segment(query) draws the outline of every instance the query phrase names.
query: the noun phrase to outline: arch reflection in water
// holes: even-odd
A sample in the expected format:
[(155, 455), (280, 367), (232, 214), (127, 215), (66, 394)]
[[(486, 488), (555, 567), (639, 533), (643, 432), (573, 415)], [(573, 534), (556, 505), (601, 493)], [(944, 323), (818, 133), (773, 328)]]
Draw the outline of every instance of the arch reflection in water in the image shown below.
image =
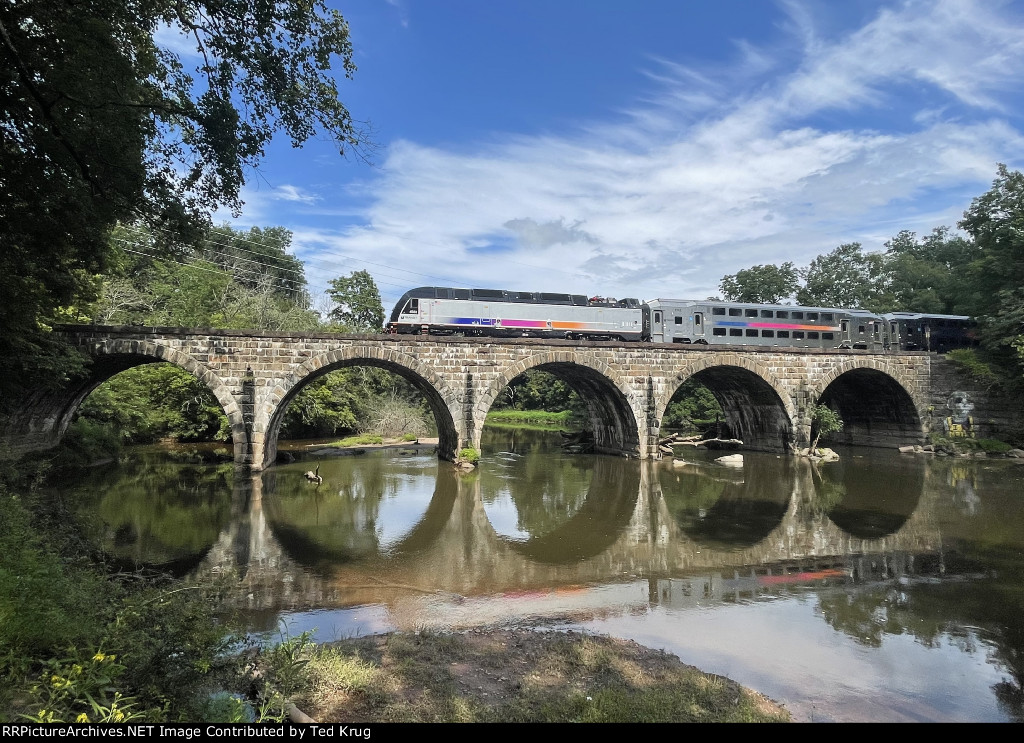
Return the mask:
[(812, 467), (815, 499), (813, 508), (826, 514), (835, 525), (852, 536), (863, 539), (878, 539), (895, 533), (901, 529), (917, 508), (924, 489), (924, 469), (918, 463), (888, 452), (876, 452), (869, 458), (848, 453), (838, 461)]
[(198, 461), (170, 461), (163, 450), (137, 448), (129, 462), (89, 470), (76, 480), (72, 502), (84, 525), (93, 529), (89, 535), (112, 560), (128, 569), (140, 566), (156, 568), (180, 577), (188, 573), (205, 557), (231, 519), (231, 487), (234, 466), (230, 463), (214, 466)]
[[(326, 569), (339, 564), (409, 553), (429, 545), (448, 520), (456, 495), (454, 477), (449, 465), (427, 455), (413, 457), (397, 456), (343, 457), (322, 461), (320, 472), (324, 482), (314, 485), (303, 478), (304, 463), (282, 466), (265, 473), (263, 479), (263, 507), (272, 531), (286, 553), (298, 563), (311, 568)], [(442, 477), (441, 468), (449, 473)]]
[(489, 467), (480, 474), (480, 495), (487, 518), (494, 532), (520, 554), (535, 561), (551, 564), (571, 564), (600, 554), (612, 546), (629, 523), (635, 509), (641, 486), (640, 465), (636, 461), (604, 456), (559, 456), (553, 452), (547, 452), (544, 466), (538, 466), (532, 456), (517, 456), (510, 452), (498, 452), (488, 458)]
[(702, 461), (695, 453), (684, 466), (669, 466), (660, 468), (660, 486), (665, 505), (673, 523), (692, 540), (707, 547), (725, 551), (747, 548), (758, 544), (780, 525), (787, 511), (793, 491), (793, 464), (790, 458), (771, 455), (746, 456), (742, 469), (722, 466), (712, 461)]

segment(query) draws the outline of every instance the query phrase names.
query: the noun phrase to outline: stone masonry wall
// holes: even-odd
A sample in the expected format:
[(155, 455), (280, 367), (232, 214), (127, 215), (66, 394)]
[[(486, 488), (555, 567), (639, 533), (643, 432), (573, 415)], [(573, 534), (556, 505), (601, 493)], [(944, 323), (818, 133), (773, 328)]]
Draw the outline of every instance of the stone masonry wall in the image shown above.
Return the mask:
[(904, 396), (906, 405), (923, 419), (933, 401), (930, 354), (878, 354), (856, 351), (807, 351), (730, 347), (558, 341), (539, 339), (490, 339), (393, 335), (357, 336), (156, 328), (65, 326), (57, 330), (94, 359), (94, 377), (79, 382), (60, 395), (35, 396), (8, 422), (5, 439), (14, 451), (55, 445), (85, 394), (110, 375), (136, 364), (162, 360), (179, 365), (202, 380), (218, 399), (231, 423), (237, 462), (260, 470), (275, 461), (277, 432), (285, 406), (304, 384), (321, 374), (346, 365), (369, 364), (400, 373), (422, 389), (440, 428), (440, 455), (451, 459), (463, 445), (478, 447), (486, 413), (510, 381), (528, 369), (542, 367), (570, 381), (591, 404), (598, 444), (602, 449), (644, 458), (656, 453), (661, 418), (678, 385), (695, 374), (717, 394), (734, 422), (756, 447), (774, 449), (806, 443), (811, 433), (806, 409), (833, 383), (841, 384), (855, 370), (888, 395)]

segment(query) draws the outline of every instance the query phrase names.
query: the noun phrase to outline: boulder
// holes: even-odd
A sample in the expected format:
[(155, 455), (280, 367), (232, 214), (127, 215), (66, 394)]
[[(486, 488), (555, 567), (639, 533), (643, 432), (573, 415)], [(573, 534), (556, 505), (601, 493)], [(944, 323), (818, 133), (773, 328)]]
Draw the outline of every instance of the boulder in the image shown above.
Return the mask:
[(742, 467), (744, 462), (742, 454), (733, 454), (716, 458), (715, 461), (726, 466), (737, 466)]

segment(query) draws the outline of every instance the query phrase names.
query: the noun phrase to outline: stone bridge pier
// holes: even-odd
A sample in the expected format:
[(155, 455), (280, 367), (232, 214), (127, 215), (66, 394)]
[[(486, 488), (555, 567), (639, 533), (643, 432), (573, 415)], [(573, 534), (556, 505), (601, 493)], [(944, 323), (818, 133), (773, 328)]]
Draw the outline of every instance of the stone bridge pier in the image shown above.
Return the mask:
[[(421, 336), (304, 334), (172, 328), (63, 326), (55, 330), (91, 359), (90, 373), (57, 393), (38, 392), (24, 401), (2, 430), (7, 450), (16, 454), (57, 444), (85, 396), (106, 379), (133, 366), (158, 362), (173, 363), (200, 379), (219, 402), (230, 423), (236, 463), (261, 471), (276, 460), (277, 439), (288, 403), (310, 382), (331, 371), (353, 366), (375, 366), (402, 376), (423, 393), (439, 430), (439, 457), (452, 460), (463, 447), (479, 448), (486, 415), (508, 384), (530, 369), (553, 373), (576, 390), (587, 404), (597, 451), (641, 458), (656, 457), (662, 418), (675, 391), (691, 377), (706, 385), (721, 403), (730, 433), (752, 449), (785, 452), (808, 444), (812, 432), (807, 408), (819, 402), (836, 408), (846, 422), (840, 441), (847, 444), (892, 446), (920, 442), (933, 422), (951, 414), (941, 403), (945, 391), (933, 384), (932, 367), (940, 360), (927, 353), (872, 353), (860, 351), (759, 348)], [(954, 385), (948, 373), (941, 384)]]

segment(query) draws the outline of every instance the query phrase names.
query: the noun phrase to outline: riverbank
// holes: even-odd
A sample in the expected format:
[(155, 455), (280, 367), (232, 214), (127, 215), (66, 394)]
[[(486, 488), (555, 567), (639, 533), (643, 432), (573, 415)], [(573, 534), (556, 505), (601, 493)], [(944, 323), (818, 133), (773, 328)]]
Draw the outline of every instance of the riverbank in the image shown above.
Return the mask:
[(708, 674), (681, 662), (676, 656), (624, 640), (569, 631), (490, 629), (456, 633), (399, 633), (351, 639), (306, 648), (303, 678), (292, 699), (301, 711), (317, 722), (373, 723), (382, 722), (791, 722), (787, 709), (725, 677)]

